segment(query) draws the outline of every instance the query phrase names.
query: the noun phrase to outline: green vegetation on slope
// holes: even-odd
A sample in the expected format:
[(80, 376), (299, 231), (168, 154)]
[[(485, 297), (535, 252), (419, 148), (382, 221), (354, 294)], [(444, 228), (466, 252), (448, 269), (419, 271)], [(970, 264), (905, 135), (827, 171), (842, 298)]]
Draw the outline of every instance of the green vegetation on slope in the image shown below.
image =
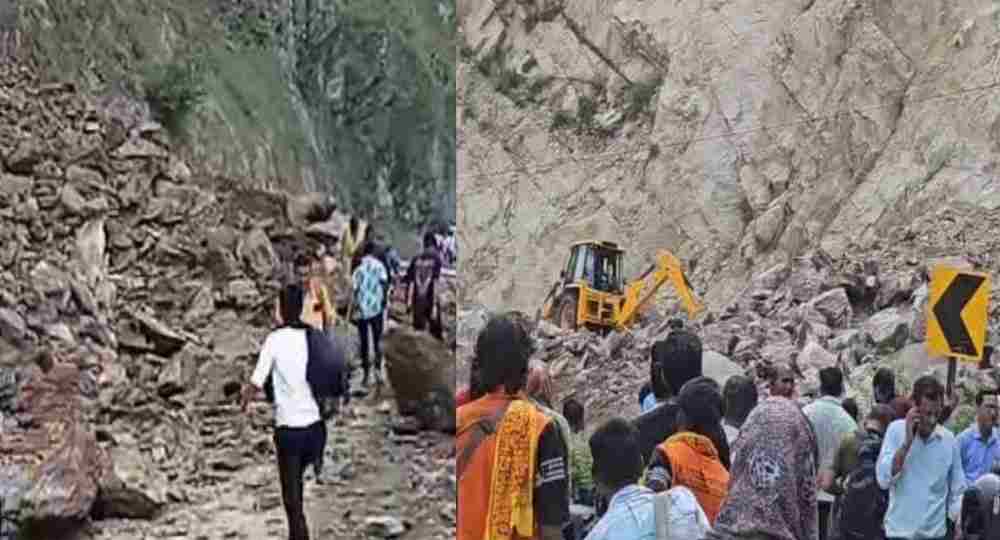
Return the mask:
[(209, 173), (263, 180), (294, 190), (311, 185), (339, 196), (346, 206), (384, 221), (400, 220), (415, 225), (435, 214), (453, 218), (455, 181), (455, 0), (388, 0), (380, 2), (333, 0), (288, 3), (265, 0), (249, 2), (182, 0), (118, 0), (109, 3), (80, 0), (31, 0), (21, 5), (21, 24), (34, 60), (54, 79), (74, 80), (99, 93), (144, 98), (196, 164), (204, 165)]
[[(336, 2), (341, 27), (300, 53), (299, 84), (323, 133), (329, 133), (323, 153), (337, 165), (333, 181), (348, 183), (346, 196), (353, 206), (366, 211), (384, 208), (387, 198), (395, 218), (416, 224), (433, 215), (454, 217), (455, 149), (454, 133), (456, 102), (454, 70), (456, 30), (452, 18), (439, 14), (439, 2), (392, 0), (377, 3), (342, 0)], [(454, 1), (440, 2), (448, 10), (454, 11)]]

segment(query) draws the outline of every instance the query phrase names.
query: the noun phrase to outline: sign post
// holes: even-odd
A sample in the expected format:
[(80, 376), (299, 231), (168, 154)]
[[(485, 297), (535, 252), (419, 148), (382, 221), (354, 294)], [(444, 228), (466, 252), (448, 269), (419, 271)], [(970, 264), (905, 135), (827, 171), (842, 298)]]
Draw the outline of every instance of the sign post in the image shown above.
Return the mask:
[(980, 364), (984, 356), (984, 350), (990, 288), (990, 278), (987, 274), (962, 270), (938, 265), (932, 272), (927, 312), (927, 348), (929, 355), (948, 356), (947, 395), (952, 396), (958, 360)]

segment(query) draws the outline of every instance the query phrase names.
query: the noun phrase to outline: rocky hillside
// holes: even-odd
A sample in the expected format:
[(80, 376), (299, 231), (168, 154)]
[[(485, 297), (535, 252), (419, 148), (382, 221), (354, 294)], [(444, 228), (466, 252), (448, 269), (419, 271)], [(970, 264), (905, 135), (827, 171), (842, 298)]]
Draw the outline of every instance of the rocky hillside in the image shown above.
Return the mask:
[(659, 249), (671, 249), (692, 269), (692, 282), (717, 310), (744, 290), (751, 276), (820, 247), (835, 260), (898, 249), (901, 240), (920, 246), (900, 256), (920, 264), (938, 255), (964, 256), (996, 274), (1000, 268), (993, 240), (1000, 199), (995, 171), (1000, 152), (997, 30), (1000, 14), (991, 0), (909, 2), (857, 0), (741, 0), (654, 2), (635, 0), (559, 0), (507, 1), (465, 0), (459, 4), (458, 216), (463, 252), (463, 299), (533, 313), (565, 261), (569, 241), (594, 236), (621, 243), (628, 251), (628, 268), (637, 274)]
[[(0, 313), (0, 538), (7, 540), (19, 529), (29, 538), (59, 539), (63, 533), (85, 532), (90, 538), (240, 538), (252, 540), (282, 537), (286, 530), (272, 451), (270, 407), (261, 402), (242, 415), (237, 404), (240, 385), (247, 381), (260, 344), (269, 329), (270, 309), (281, 278), (278, 252), (310, 246), (310, 238), (340, 224), (341, 214), (315, 224), (314, 199), (255, 187), (241, 179), (203, 176), (177, 154), (159, 124), (143, 123), (130, 132), (118, 131), (120, 111), (72, 85), (45, 83), (34, 68), (0, 61)], [(454, 535), (453, 439), (439, 433), (414, 431), (414, 422), (400, 417), (389, 387), (380, 395), (357, 395), (331, 432), (327, 463), (333, 479), (326, 485), (308, 484), (307, 515), (316, 537), (357, 538), (383, 537), (448, 538)], [(356, 347), (356, 332), (342, 330), (348, 349)], [(454, 305), (452, 301), (446, 315), (453, 336)], [(398, 355), (386, 358), (392, 371), (402, 359)]]
[(197, 173), (251, 179), (259, 188), (267, 185), (291, 191), (322, 191), (335, 194), (345, 207), (388, 223), (382, 229), (391, 233), (418, 225), (435, 214), (453, 218), (455, 177), (454, 0), (389, 1), (376, 4), (343, 0), (155, 1), (92, 2), (79, 0), (19, 1), (20, 57), (36, 62), (49, 81), (71, 81), (99, 95), (104, 105), (118, 109), (119, 129), (127, 132), (154, 118), (168, 127), (177, 151)]
[[(758, 382), (760, 396), (766, 396), (768, 374), (777, 364), (790, 365), (797, 376), (797, 388), (804, 402), (818, 394), (818, 371), (836, 365), (846, 373), (847, 396), (855, 398), (864, 412), (869, 409), (872, 399), (871, 381), (877, 367), (890, 367), (897, 375), (897, 389), (904, 395), (918, 376), (932, 372), (945, 382), (947, 365), (944, 359), (928, 356), (926, 346), (927, 267), (942, 261), (961, 268), (971, 268), (973, 263), (964, 259), (930, 260), (926, 267), (882, 252), (881, 260), (899, 264), (878, 264), (875, 257), (843, 264), (817, 250), (754, 275), (745, 289), (727, 305), (688, 325), (703, 338), (703, 372), (723, 385), (729, 376), (744, 373)], [(536, 358), (548, 364), (557, 394), (557, 404), (572, 394), (585, 404), (590, 429), (615, 416), (633, 417), (639, 415), (638, 391), (649, 379), (649, 356), (653, 343), (667, 336), (669, 321), (654, 319), (624, 332), (613, 332), (603, 337), (590, 331), (571, 332), (542, 321), (534, 331), (538, 347)], [(1000, 368), (982, 370), (961, 363), (956, 377), (961, 406), (952, 416), (949, 428), (962, 430), (974, 419), (974, 394), (982, 387), (995, 387), (1000, 381)], [(462, 310), (459, 335), (459, 380), (465, 383), (476, 335), (490, 315), (480, 307)], [(995, 337), (1000, 320), (1000, 308), (994, 305), (990, 313), (991, 333)]]

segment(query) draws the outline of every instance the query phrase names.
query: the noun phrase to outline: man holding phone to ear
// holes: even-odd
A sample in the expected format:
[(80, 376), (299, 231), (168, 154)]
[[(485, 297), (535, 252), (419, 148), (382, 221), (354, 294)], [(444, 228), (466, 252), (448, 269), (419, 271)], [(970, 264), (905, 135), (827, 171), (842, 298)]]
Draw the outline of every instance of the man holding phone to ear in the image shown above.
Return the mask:
[(884, 524), (887, 540), (900, 539), (949, 539), (948, 519), (955, 523), (954, 530), (961, 530), (959, 523), (962, 496), (965, 488), (965, 479), (958, 442), (952, 432), (938, 424), (944, 396), (944, 386), (932, 375), (920, 377), (913, 385), (913, 405), (904, 419), (893, 421), (887, 430), (876, 467), (877, 482), (881, 488), (889, 491), (889, 505)]

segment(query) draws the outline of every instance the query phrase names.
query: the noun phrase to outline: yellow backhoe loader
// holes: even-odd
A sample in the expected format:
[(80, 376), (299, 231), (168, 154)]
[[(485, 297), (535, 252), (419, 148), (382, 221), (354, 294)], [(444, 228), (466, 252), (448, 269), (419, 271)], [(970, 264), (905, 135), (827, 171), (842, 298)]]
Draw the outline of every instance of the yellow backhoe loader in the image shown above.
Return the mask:
[(692, 320), (704, 307), (694, 296), (693, 289), (683, 272), (679, 261), (670, 251), (662, 251), (657, 256), (657, 262), (636, 279), (627, 284), (621, 276), (624, 250), (613, 242), (588, 240), (574, 243), (571, 247), (567, 264), (545, 299), (537, 316), (566, 329), (588, 328), (594, 330), (624, 329), (634, 324), (640, 309), (651, 299), (662, 285), (669, 280), (673, 285)]

